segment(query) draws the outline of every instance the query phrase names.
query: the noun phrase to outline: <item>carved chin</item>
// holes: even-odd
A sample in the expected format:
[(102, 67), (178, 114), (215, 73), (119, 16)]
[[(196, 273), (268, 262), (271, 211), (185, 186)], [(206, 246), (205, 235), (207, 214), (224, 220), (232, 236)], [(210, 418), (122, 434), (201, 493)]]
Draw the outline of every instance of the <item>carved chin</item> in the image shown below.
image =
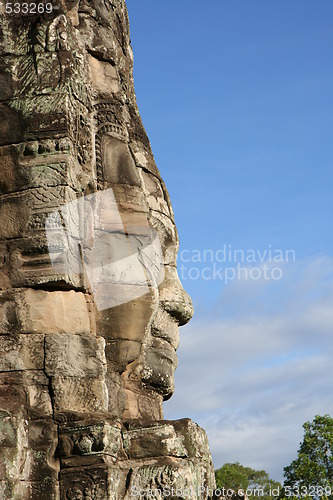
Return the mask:
[(165, 400), (170, 398), (173, 394), (175, 385), (174, 378), (174, 372), (177, 366), (178, 362), (174, 349), (170, 348), (160, 349), (152, 348), (152, 347), (147, 350), (144, 368), (142, 374), (142, 381), (146, 384), (152, 387), (162, 395)]

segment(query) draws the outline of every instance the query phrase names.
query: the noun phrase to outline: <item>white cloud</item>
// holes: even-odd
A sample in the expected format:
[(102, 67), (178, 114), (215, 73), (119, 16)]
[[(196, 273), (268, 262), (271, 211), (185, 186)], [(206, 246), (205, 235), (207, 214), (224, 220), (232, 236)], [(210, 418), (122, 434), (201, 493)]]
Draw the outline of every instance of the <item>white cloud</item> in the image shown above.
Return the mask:
[(316, 414), (333, 413), (333, 402), (331, 396), (333, 385), (330, 375), (333, 353), (333, 279), (333, 258), (322, 256), (312, 260), (301, 261), (285, 267), (283, 281), (271, 283), (255, 281), (251, 288), (251, 282), (235, 281), (226, 287), (219, 303), (208, 317), (196, 318), (181, 334), (179, 357), (179, 367), (176, 373), (176, 393), (165, 406), (166, 418), (191, 417), (207, 430), (215, 465), (219, 468), (223, 463), (236, 461), (255, 468), (267, 470), (273, 478), (282, 479), (283, 467), (288, 465), (295, 456), (303, 434), (302, 424), (307, 420), (312, 420)]

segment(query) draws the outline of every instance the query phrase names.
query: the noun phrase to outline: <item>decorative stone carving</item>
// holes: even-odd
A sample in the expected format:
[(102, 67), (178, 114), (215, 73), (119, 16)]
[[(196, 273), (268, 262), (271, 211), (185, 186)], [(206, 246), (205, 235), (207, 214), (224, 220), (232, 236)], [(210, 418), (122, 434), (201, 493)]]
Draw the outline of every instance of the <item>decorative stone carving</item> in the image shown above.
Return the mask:
[(7, 13), (1, 4), (0, 54), (0, 350), (0, 497), (5, 499), (90, 500), (119, 500), (134, 498), (138, 489), (144, 491), (142, 498), (149, 498), (148, 489), (175, 488), (174, 498), (184, 498), (189, 487), (192, 496), (186, 498), (208, 499), (215, 483), (206, 434), (189, 420), (164, 422), (161, 403), (172, 395), (174, 388), (174, 371), (177, 365), (178, 327), (187, 323), (193, 314), (192, 305), (178, 278), (176, 267), (178, 237), (168, 194), (155, 163), (136, 103), (132, 72), (133, 62), (125, 0), (53, 0), (51, 12)]

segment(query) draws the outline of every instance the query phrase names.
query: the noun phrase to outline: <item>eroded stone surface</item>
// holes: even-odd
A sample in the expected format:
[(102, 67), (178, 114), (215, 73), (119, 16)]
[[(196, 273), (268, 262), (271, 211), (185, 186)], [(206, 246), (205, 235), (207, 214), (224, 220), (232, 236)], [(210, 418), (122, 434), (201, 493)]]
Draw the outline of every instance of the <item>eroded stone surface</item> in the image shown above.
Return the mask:
[(53, 291), (51, 292), (40, 290), (29, 289), (14, 289), (4, 292), (0, 292), (0, 334), (19, 333), (29, 334), (36, 333), (44, 335), (53, 334), (78, 334), (87, 335), (91, 332), (90, 325), (90, 317), (85, 294), (72, 291), (65, 292), (61, 291)]
[(0, 336), (0, 350), (1, 354), (0, 365), (0, 372), (5, 372), (25, 370), (43, 370), (44, 366), (44, 335), (15, 335), (4, 335)]

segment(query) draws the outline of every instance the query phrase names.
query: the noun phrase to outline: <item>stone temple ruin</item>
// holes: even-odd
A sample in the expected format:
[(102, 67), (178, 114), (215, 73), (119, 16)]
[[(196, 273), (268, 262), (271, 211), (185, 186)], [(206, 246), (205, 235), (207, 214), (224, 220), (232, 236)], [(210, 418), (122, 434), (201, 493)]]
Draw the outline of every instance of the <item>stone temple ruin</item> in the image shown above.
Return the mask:
[(174, 388), (174, 371), (177, 365), (178, 327), (188, 322), (193, 314), (192, 305), (177, 276), (176, 265), (178, 238), (169, 197), (156, 165), (137, 107), (132, 75), (133, 61), (127, 12), (124, 0), (57, 0), (47, 3), (28, 4), (21, 1), (14, 4), (1, 3), (0, 60), (0, 478), (0, 499), (37, 500), (116, 500), (152, 497), (148, 490), (156, 490), (155, 499), (209, 499), (214, 485), (214, 473), (206, 435), (197, 425), (188, 419), (163, 421), (162, 402), (172, 395)]

